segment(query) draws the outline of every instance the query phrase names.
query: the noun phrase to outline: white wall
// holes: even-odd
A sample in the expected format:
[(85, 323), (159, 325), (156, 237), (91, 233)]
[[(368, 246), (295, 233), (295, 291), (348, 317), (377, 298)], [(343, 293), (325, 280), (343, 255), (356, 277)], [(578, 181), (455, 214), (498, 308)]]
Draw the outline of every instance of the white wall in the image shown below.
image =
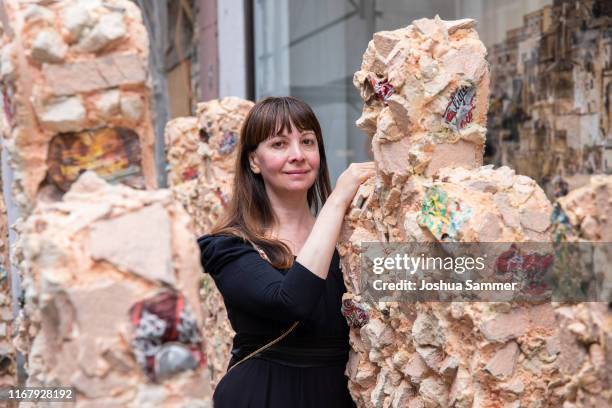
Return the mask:
[(289, 0), (257, 0), (253, 6), (255, 35), (254, 42), (255, 90), (256, 100), (268, 96), (274, 96), (289, 95), (291, 81), (290, 74), (289, 37), (290, 27)]
[(247, 95), (247, 71), (245, 37), (245, 25), (244, 4), (243, 0), (218, 0), (217, 5), (218, 27), (219, 80), (219, 97), (234, 96), (246, 99)]

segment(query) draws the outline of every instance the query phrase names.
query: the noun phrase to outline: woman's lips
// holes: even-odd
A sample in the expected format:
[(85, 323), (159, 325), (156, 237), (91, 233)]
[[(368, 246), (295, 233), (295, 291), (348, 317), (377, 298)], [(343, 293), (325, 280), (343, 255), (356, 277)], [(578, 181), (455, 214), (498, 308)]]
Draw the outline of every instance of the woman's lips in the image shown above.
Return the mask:
[(292, 171), (288, 171), (284, 173), (294, 175), (297, 174), (305, 174), (309, 171), (307, 170), (294, 170)]

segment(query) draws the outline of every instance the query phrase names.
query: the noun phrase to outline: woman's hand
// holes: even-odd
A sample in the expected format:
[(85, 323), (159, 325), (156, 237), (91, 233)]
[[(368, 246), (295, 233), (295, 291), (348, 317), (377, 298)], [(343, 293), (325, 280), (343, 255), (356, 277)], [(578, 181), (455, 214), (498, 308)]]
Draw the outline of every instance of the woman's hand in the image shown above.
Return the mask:
[(351, 163), (347, 169), (340, 175), (336, 183), (336, 185), (330, 197), (339, 201), (346, 209), (354, 197), (360, 185), (375, 174), (375, 166), (374, 162), (364, 162), (362, 163)]
[(362, 183), (375, 174), (375, 166), (373, 161), (363, 163), (352, 163), (338, 178), (335, 188), (319, 213), (309, 236), (298, 254), (296, 261), (304, 266), (322, 279), (326, 279), (333, 254), (346, 210), (356, 193), (361, 183)]

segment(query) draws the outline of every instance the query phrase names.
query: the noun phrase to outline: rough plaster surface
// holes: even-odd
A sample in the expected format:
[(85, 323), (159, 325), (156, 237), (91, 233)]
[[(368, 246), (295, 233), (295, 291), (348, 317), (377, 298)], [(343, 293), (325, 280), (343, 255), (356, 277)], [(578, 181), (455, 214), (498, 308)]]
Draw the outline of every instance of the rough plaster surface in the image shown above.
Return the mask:
[[(378, 173), (360, 188), (345, 219), (340, 240), (340, 250), (347, 289), (343, 311), (352, 327), (350, 335), (352, 350), (346, 372), (349, 377), (349, 390), (359, 407), (597, 407), (611, 404), (609, 364), (612, 321), (606, 303), (567, 304), (547, 303), (538, 305), (497, 302), (465, 302), (365, 303), (359, 286), (361, 242), (441, 242), (551, 242), (554, 227), (551, 222), (553, 207), (535, 181), (508, 168), (481, 167), (488, 101), (488, 72), (484, 48), (470, 20), (445, 21), (421, 19), (400, 30), (376, 33), (365, 54), (362, 66), (353, 79), (364, 101), (363, 115), (356, 124), (372, 137), (372, 145)], [(576, 215), (573, 222), (586, 224), (592, 237), (600, 239), (606, 218), (600, 210), (609, 199), (609, 188), (591, 186), (591, 190), (570, 194), (562, 204)], [(424, 218), (424, 210), (435, 199), (452, 211)], [(462, 121), (453, 121), (453, 113), (464, 112)], [(465, 97), (457, 104), (458, 91)]]
[[(7, 213), (3, 196), (0, 200), (0, 387), (14, 386), (17, 382), (16, 371), (16, 360), (15, 351), (12, 340), (14, 329), (13, 324), (14, 320), (12, 307), (11, 274), (9, 258), (8, 224)], [(2, 177), (0, 177), (0, 184), (2, 181)]]
[[(175, 202), (169, 190), (141, 191), (125, 186), (111, 186), (92, 172), (85, 172), (59, 203), (39, 203), (22, 227), (23, 259), (27, 267), (24, 275), (25, 305), (21, 315), (26, 318), (17, 343), (27, 356), (28, 386), (48, 386), (56, 384), (76, 387), (77, 406), (167, 406), (210, 406), (210, 376), (206, 366), (202, 325), (203, 320), (198, 290), (201, 277), (198, 249), (189, 226), (189, 217), (180, 204)], [(166, 312), (138, 312), (142, 301), (149, 301), (161, 293), (169, 293), (181, 299), (181, 306)]]
[[(0, 60), (1, 87), (5, 103), (3, 112), (7, 125), (3, 132), (4, 142), (10, 152), (10, 163), (15, 173), (14, 193), (15, 200), (24, 214), (28, 213), (39, 199), (57, 200), (76, 178), (81, 170), (93, 170), (108, 180), (119, 180), (135, 187), (156, 188), (153, 154), (154, 130), (152, 126), (151, 103), (148, 73), (148, 38), (139, 9), (133, 2), (125, 0), (28, 2), (7, 0), (1, 6), (9, 24), (3, 27), (3, 45)], [(81, 157), (69, 165), (70, 159), (54, 157), (50, 142), (59, 134), (79, 134), (81, 142), (73, 156)], [(88, 135), (105, 128), (112, 129), (120, 128), (130, 130), (135, 140), (131, 146), (122, 134), (108, 145), (109, 132), (103, 133), (92, 140)], [(54, 176), (69, 180), (58, 190), (54, 184)], [(66, 136), (65, 152), (75, 136)], [(133, 159), (128, 167), (125, 156)]]

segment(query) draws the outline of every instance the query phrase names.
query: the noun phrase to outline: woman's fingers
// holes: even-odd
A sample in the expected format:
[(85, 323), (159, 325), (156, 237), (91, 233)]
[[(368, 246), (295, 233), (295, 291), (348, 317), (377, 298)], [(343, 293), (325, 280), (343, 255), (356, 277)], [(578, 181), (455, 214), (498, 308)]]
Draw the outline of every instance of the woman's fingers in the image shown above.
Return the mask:
[(348, 169), (343, 172), (338, 179), (334, 190), (335, 196), (339, 197), (342, 202), (348, 205), (353, 198), (360, 185), (375, 174), (375, 162), (364, 162), (362, 163), (351, 163)]
[(364, 162), (362, 163), (355, 163), (356, 165), (357, 170), (359, 174), (359, 179), (360, 183), (362, 183), (374, 175), (375, 175), (375, 171), (376, 167), (374, 162)]
[(369, 179), (371, 177), (375, 175), (375, 171), (373, 168), (372, 170), (368, 170), (361, 173), (359, 177), (360, 182), (362, 183)]

